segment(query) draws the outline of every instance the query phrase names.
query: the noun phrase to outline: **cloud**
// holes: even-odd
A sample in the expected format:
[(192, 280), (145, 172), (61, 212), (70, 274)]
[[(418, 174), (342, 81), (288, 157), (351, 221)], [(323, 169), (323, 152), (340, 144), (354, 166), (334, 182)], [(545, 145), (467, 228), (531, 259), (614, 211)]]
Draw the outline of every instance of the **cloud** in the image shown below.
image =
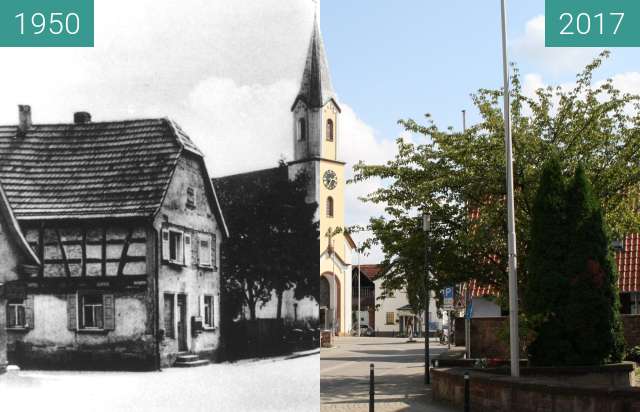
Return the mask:
[(291, 143), (291, 117), (287, 115), (302, 72), (313, 16), (313, 2), (304, 0), (188, 0), (163, 2), (161, 6), (154, 0), (111, 0), (96, 2), (96, 29), (95, 48), (74, 49), (18, 48), (0, 50), (3, 66), (0, 82), (0, 124), (16, 124), (18, 104), (31, 104), (35, 123), (71, 122), (74, 111), (89, 110), (95, 121), (147, 117), (172, 117), (201, 146), (215, 175), (240, 172), (253, 168), (274, 166), (281, 154), (286, 154)]
[(238, 85), (233, 79), (213, 77), (205, 80), (196, 86), (188, 97), (186, 111), (190, 117), (188, 121), (191, 127), (195, 142), (207, 155), (207, 162), (213, 175), (242, 172), (276, 166), (279, 158), (291, 159), (293, 146), (291, 104), (297, 90), (297, 84), (291, 80), (282, 80), (269, 85)]
[[(338, 149), (340, 158), (347, 163), (347, 178), (353, 177), (353, 166), (361, 160), (368, 164), (383, 164), (394, 158), (397, 152), (395, 138), (384, 138), (377, 136), (375, 130), (358, 117), (354, 110), (346, 104), (342, 103), (342, 112), (339, 145)], [(371, 179), (366, 181), (348, 185), (345, 192), (346, 225), (367, 225), (370, 218), (385, 215), (384, 209), (385, 205), (378, 205), (361, 201), (360, 198), (377, 190), (384, 183), (379, 179)], [(380, 247), (375, 247), (367, 256), (362, 258), (362, 262), (379, 263), (383, 257)], [(353, 235), (355, 242), (361, 244), (372, 233), (361, 233)], [(410, 140), (409, 135), (401, 134), (404, 139)]]
[(511, 45), (515, 54), (518, 59), (522, 59), (543, 71), (548, 71), (554, 74), (570, 73), (572, 74), (581, 70), (597, 56), (601, 49), (571, 47), (555, 48), (549, 47), (545, 47), (545, 19), (544, 15), (539, 15), (527, 21), (524, 34), (520, 37), (516, 38), (512, 41)]

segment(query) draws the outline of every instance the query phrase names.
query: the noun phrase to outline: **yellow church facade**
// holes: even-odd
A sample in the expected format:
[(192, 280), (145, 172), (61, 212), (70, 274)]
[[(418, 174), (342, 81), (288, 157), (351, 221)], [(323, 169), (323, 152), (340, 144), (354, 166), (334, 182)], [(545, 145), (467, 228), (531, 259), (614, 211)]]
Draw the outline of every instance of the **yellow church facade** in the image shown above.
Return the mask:
[(339, 145), (340, 139), (349, 138), (341, 135), (341, 110), (332, 87), (327, 59), (317, 19), (313, 28), (299, 92), (292, 106), (294, 141), (294, 159), (290, 164), (290, 173), (294, 174), (304, 169), (311, 177), (308, 192), (309, 201), (317, 201), (320, 239), (320, 278), (319, 315), (321, 328), (332, 331), (336, 334), (344, 335), (349, 333), (352, 324), (351, 281), (351, 258), (355, 244), (345, 232), (345, 163), (340, 160)]

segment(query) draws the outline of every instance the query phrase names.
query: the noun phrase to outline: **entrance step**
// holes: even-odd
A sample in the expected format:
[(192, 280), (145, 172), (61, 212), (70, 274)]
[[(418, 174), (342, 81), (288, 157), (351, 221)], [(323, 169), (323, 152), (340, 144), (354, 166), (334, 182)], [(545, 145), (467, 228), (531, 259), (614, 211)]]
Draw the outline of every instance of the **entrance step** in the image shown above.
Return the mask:
[(192, 354), (179, 354), (176, 359), (174, 366), (177, 367), (193, 367), (206, 365), (210, 363), (209, 360), (204, 359), (200, 359), (198, 355)]

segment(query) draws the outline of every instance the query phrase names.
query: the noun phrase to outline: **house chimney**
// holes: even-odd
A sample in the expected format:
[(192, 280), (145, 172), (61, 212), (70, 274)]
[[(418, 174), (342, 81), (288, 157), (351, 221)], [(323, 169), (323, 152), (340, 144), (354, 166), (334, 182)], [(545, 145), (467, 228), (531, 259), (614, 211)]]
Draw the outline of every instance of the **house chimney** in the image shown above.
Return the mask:
[(28, 105), (19, 105), (19, 115), (18, 136), (22, 136), (26, 135), (27, 131), (32, 128), (32, 124), (31, 107)]
[(90, 123), (91, 121), (91, 114), (88, 112), (83, 112), (85, 111), (81, 112), (78, 112), (74, 113), (74, 123), (77, 124), (83, 124)]

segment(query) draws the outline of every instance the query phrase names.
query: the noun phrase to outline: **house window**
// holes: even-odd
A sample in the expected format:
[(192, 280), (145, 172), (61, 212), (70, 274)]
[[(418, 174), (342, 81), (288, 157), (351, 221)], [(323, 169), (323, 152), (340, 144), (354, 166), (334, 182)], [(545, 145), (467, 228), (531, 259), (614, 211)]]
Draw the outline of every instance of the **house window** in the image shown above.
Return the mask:
[(393, 325), (395, 322), (395, 313), (393, 312), (386, 312), (386, 324), (389, 325)]
[(169, 338), (175, 338), (174, 315), (174, 294), (164, 294), (164, 320), (165, 336)]
[(209, 267), (212, 266), (212, 254), (211, 239), (212, 239), (210, 235), (205, 235), (201, 234), (199, 237), (199, 263), (201, 266), (205, 266)]
[(187, 190), (187, 196), (186, 207), (190, 209), (195, 209), (196, 207), (196, 196), (195, 189), (192, 187), (188, 187)]
[(214, 328), (214, 300), (213, 296), (204, 296), (204, 326), (208, 328)]
[(330, 218), (332, 218), (334, 215), (334, 201), (332, 197), (328, 197), (326, 201), (326, 216)]
[(27, 326), (25, 305), (23, 300), (9, 300), (7, 307), (7, 328), (24, 328)]
[(636, 292), (632, 292), (631, 294), (630, 292), (630, 314), (634, 314), (635, 315), (640, 314), (640, 293)]
[(298, 138), (299, 141), (303, 141), (306, 140), (306, 122), (304, 118), (300, 118), (298, 121), (298, 128), (297, 132)]
[(104, 329), (104, 321), (103, 300), (101, 295), (83, 295), (81, 298), (80, 323), (82, 329)]
[(169, 261), (174, 263), (184, 264), (184, 255), (183, 233), (178, 231), (169, 231)]
[(334, 124), (332, 119), (328, 119), (326, 123), (326, 140), (332, 142), (334, 139)]

